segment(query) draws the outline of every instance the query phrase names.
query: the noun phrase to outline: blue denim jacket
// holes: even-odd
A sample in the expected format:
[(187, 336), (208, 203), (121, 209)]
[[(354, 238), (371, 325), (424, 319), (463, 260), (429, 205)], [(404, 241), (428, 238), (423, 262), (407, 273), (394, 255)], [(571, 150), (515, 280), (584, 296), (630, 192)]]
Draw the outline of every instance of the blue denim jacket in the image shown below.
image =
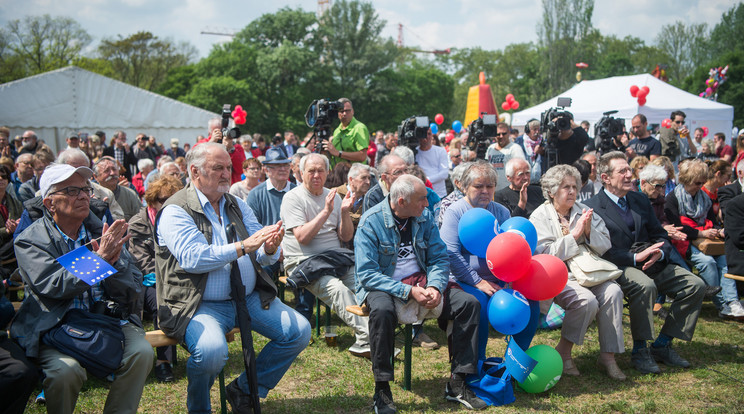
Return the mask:
[[(392, 278), (397, 262), (397, 257), (400, 241), (400, 235), (395, 223), (390, 206), (389, 196), (365, 212), (360, 220), (354, 240), (355, 252), (355, 286), (357, 302), (363, 304), (369, 292), (374, 290), (386, 292), (407, 301), (411, 287)], [(443, 294), (448, 282), (449, 262), (445, 244), (440, 237), (433, 215), (428, 209), (424, 209), (423, 214), (412, 219), (412, 237), (415, 256), (421, 269), (427, 274), (427, 286), (435, 287)]]

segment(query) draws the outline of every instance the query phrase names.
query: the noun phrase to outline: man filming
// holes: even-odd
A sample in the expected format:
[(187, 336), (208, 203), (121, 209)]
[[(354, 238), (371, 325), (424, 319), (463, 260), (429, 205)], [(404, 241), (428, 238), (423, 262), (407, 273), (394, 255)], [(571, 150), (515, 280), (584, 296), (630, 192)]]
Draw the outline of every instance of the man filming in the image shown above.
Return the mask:
[(544, 147), (541, 145), (535, 151), (542, 156), (541, 167), (542, 171), (546, 171), (555, 164), (572, 164), (581, 157), (584, 151), (584, 147), (589, 139), (587, 132), (580, 126), (575, 123), (571, 114), (570, 125), (570, 129), (562, 130), (557, 133), (557, 139), (547, 139), (548, 143), (552, 142), (555, 147), (555, 156), (551, 158), (549, 145)]
[(330, 156), (330, 162), (331, 170), (338, 162), (345, 161), (366, 163), (370, 135), (367, 127), (355, 118), (352, 103), (348, 98), (340, 98), (339, 102), (343, 105), (343, 109), (339, 109), (338, 114), (341, 124), (334, 131), (332, 139), (324, 143), (324, 150), (328, 152)]

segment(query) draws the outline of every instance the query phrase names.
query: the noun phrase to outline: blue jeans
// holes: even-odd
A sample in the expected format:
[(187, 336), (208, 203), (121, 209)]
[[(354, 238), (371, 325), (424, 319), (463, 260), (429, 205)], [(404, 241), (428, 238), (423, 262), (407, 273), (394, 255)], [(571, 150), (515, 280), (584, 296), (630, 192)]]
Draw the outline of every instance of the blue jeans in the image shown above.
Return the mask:
[(719, 310), (726, 304), (732, 301), (738, 300), (738, 295), (735, 280), (723, 277), (728, 272), (725, 255), (714, 256), (710, 256), (703, 253), (694, 246), (690, 246), (691, 252), (691, 260), (698, 269), (700, 277), (710, 286), (721, 286), (722, 290), (713, 299), (713, 303)]
[[(228, 346), (224, 335), (236, 326), (236, 316), (234, 301), (203, 301), (187, 327), (184, 339), (187, 349), (191, 354), (187, 362), (187, 371), (188, 385), (187, 408), (190, 413), (211, 413), (210, 389), (228, 357)], [(269, 390), (275, 387), (297, 356), (309, 343), (311, 335), (310, 323), (298, 313), (275, 298), (268, 309), (262, 309), (258, 292), (253, 292), (246, 297), (246, 305), (252, 318), (252, 330), (271, 340), (256, 357), (256, 365), (259, 397), (265, 398)], [(243, 392), (248, 393), (249, 389), (246, 373), (244, 371), (236, 381)]]

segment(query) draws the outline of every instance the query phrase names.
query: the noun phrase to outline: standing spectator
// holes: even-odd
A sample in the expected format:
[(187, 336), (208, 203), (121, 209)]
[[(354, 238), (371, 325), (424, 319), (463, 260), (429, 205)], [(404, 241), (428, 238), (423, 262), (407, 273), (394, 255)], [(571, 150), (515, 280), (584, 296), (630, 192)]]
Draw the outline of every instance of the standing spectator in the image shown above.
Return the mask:
[(9, 128), (2, 126), (4, 127), (0, 127), (0, 157), (5, 156), (10, 158), (13, 160), (17, 159), (18, 154), (14, 146), (10, 142), (10, 132)]
[(352, 103), (348, 98), (340, 98), (339, 101), (344, 107), (337, 112), (341, 123), (333, 132), (333, 138), (324, 142), (324, 150), (328, 152), (330, 156), (330, 162), (331, 170), (338, 162), (345, 161), (366, 163), (370, 135), (366, 126), (355, 118)]
[(20, 154), (26, 154), (26, 153), (34, 155), (39, 147), (38, 138), (34, 131), (28, 130), (23, 133), (22, 140), (23, 146), (19, 153)]
[(185, 157), (186, 152), (185, 151), (185, 150), (179, 147), (179, 139), (177, 138), (172, 138), (170, 141), (170, 147), (166, 152), (166, 154), (170, 156), (174, 160), (179, 157)]
[(146, 135), (141, 133), (136, 136), (135, 142), (135, 146), (131, 148), (132, 153), (137, 160), (148, 158), (155, 162), (160, 154), (158, 152), (156, 148), (150, 145), (150, 138)]
[(132, 179), (132, 184), (135, 188), (137, 192), (140, 197), (144, 196), (145, 190), (145, 179), (155, 168), (154, 161), (148, 158), (137, 161), (137, 167), (139, 171)]
[(16, 198), (20, 200), (20, 196), (19, 192), (21, 185), (34, 177), (33, 155), (29, 154), (21, 154), (16, 158), (15, 165), (15, 170), (11, 175), (11, 182), (13, 185)]
[(124, 174), (128, 181), (132, 181), (132, 177), (138, 172), (138, 159), (133, 155), (128, 147), (126, 137), (126, 133), (122, 131), (116, 131), (112, 138), (112, 144), (103, 150), (103, 155), (114, 157), (118, 163), (125, 167), (126, 170)]
[(726, 143), (726, 137), (724, 133), (718, 132), (714, 134), (715, 149), (715, 153), (717, 157), (725, 161), (732, 162), (734, 156), (734, 152), (731, 146)]
[[(744, 131), (739, 133), (737, 140), (737, 154), (735, 159), (732, 164), (734, 171), (737, 171), (737, 167), (741, 162), (744, 158)], [(736, 176), (739, 178), (744, 178), (744, 177), (740, 176)]]
[(642, 114), (638, 114), (631, 119), (631, 127), (635, 137), (629, 143), (626, 149), (626, 153), (631, 160), (637, 156), (644, 156), (652, 161), (659, 156), (662, 155), (662, 151), (660, 142), (650, 135), (648, 129), (648, 124), (646, 116)]
[(243, 148), (244, 154), (246, 159), (253, 158), (255, 158), (252, 151), (253, 151), (252, 144), (252, 140), (251, 136), (248, 134), (240, 137), (239, 142), (242, 148)]
[(452, 170), (459, 165), (462, 161), (461, 150), (457, 148), (451, 148), (448, 153), (450, 161), (449, 168), (451, 170)]
[(441, 199), (447, 195), (445, 181), (448, 177), (449, 173), (449, 162), (446, 150), (440, 146), (433, 145), (434, 138), (430, 129), (427, 129), (427, 136), (419, 140), (419, 144), (415, 158), (416, 162), (423, 170), (431, 184), (434, 191)]
[(662, 127), (659, 134), (659, 139), (661, 146), (661, 154), (668, 157), (673, 160), (675, 167), (681, 160), (695, 155), (697, 151), (695, 143), (688, 129), (685, 125), (686, 114), (681, 111), (675, 111), (671, 113), (670, 118), (672, 121), (670, 129)]
[(285, 156), (288, 158), (292, 157), (299, 147), (297, 144), (297, 140), (296, 136), (293, 131), (289, 130), (284, 132), (284, 140), (280, 147), (285, 153)]
[(505, 171), (507, 162), (514, 158), (524, 159), (524, 153), (519, 146), (509, 141), (509, 126), (505, 123), (501, 122), (497, 124), (497, 131), (494, 143), (487, 148), (486, 155), (486, 159), (492, 166), (497, 173), (496, 190), (499, 190), (508, 186), (509, 182), (507, 180)]

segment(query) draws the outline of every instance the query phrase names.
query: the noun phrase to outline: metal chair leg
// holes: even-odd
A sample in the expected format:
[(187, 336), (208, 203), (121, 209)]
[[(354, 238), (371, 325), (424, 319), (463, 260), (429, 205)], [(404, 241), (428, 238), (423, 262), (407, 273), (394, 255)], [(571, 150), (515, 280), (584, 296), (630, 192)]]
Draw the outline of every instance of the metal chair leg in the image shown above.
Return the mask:
[(403, 336), (404, 334), (404, 380), (403, 389), (409, 391), (411, 390), (411, 375), (412, 353), (412, 325), (407, 323), (404, 327)]

